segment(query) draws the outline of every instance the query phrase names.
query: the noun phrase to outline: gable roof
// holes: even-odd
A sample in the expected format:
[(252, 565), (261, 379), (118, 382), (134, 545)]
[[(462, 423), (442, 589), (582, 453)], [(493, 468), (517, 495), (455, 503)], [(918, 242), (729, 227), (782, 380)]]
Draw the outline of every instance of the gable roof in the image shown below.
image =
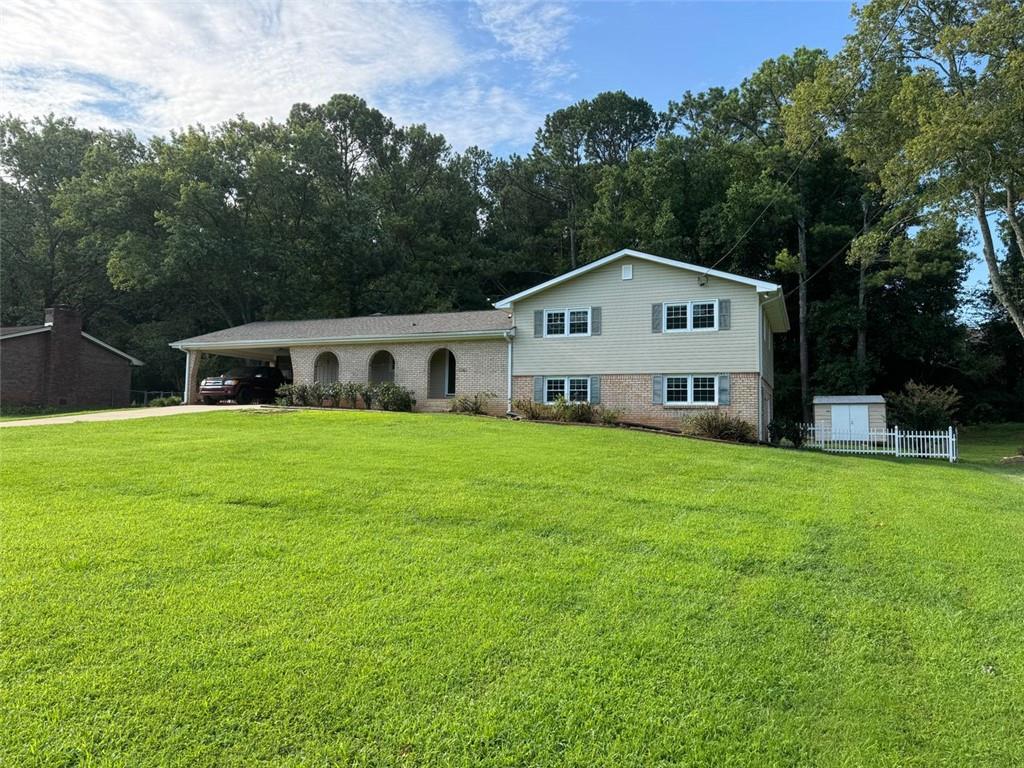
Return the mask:
[(141, 366), (145, 364), (142, 361), (118, 349), (83, 331), (82, 330), (81, 336), (86, 339), (111, 352), (128, 360), (131, 366)]
[(822, 396), (813, 396), (813, 404), (883, 404), (886, 402), (884, 397), (880, 395), (826, 395)]
[(48, 332), (51, 326), (43, 325), (37, 325), (35, 326), (18, 326), (0, 327), (0, 338), (4, 339), (44, 332)]
[[(0, 328), (0, 340), (4, 340), (38, 333), (51, 332), (53, 324), (46, 324), (35, 326), (13, 326)], [(116, 348), (81, 330), (81, 336), (91, 342), (96, 344), (110, 352), (126, 359), (132, 366), (140, 366), (145, 365), (142, 361)]]
[(338, 342), (376, 342), (392, 340), (424, 340), (453, 337), (499, 337), (513, 328), (509, 312), (502, 310), (475, 311), (402, 315), (380, 315), (346, 318), (285, 321), (259, 321), (173, 342), (170, 346), (181, 349), (222, 348), (284, 346)]
[(627, 256), (663, 265), (706, 275), (755, 287), (758, 293), (769, 293), (780, 290), (780, 286), (774, 283), (758, 280), (737, 275), (629, 249), (623, 249), (609, 255), (494, 303), (496, 308), (508, 308), (515, 302), (575, 278), (590, 271)]

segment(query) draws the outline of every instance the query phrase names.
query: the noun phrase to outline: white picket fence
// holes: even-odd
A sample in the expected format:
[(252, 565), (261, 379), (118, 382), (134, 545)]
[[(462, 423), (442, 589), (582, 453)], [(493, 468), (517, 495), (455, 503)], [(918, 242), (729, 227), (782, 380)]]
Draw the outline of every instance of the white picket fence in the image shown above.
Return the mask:
[(905, 430), (895, 427), (877, 431), (833, 433), (831, 429), (811, 424), (804, 424), (806, 437), (802, 447), (835, 453), (889, 455), (898, 457), (941, 458), (954, 463), (958, 457), (958, 440), (956, 431), (951, 425), (947, 430), (933, 431), (921, 431)]

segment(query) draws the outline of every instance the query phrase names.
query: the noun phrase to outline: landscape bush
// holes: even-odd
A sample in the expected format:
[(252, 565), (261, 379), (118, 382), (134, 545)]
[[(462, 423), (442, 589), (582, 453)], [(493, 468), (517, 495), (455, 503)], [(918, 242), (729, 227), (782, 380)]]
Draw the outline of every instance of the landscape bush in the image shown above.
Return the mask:
[(570, 401), (562, 397), (558, 397), (551, 407), (554, 420), (564, 422), (593, 423), (597, 420), (595, 408), (589, 402), (575, 401)]
[(889, 420), (900, 427), (913, 430), (942, 430), (954, 423), (961, 399), (959, 393), (953, 386), (943, 387), (919, 384), (911, 380), (906, 383), (903, 393), (887, 393), (886, 398), (888, 404)]
[(461, 395), (453, 399), (450, 408), (450, 412), (474, 415), (481, 415), (486, 413), (491, 401), (498, 396), (492, 392), (484, 392), (471, 395)]
[(550, 406), (527, 399), (519, 399), (512, 402), (512, 410), (523, 419), (530, 420), (553, 420)]
[(751, 423), (740, 417), (731, 415), (723, 411), (717, 410), (708, 410), (686, 418), (683, 423), (683, 432), (688, 435), (739, 442), (756, 442), (756, 429)]
[(352, 408), (357, 408), (359, 400), (364, 397), (367, 388), (365, 384), (355, 382), (336, 383), (336, 396), (339, 404)]
[(294, 395), (295, 389), (295, 385), (291, 384), (284, 384), (277, 388), (275, 392), (276, 397), (275, 402), (277, 405), (284, 406), (293, 406), (296, 404)]
[[(416, 402), (411, 391), (404, 387), (390, 382), (386, 382), (370, 387), (363, 395), (365, 401), (366, 395), (371, 393), (371, 399), (383, 411), (411, 411)], [(368, 401), (367, 407), (371, 407)]]
[(798, 448), (802, 446), (806, 439), (808, 434), (808, 430), (806, 426), (799, 422), (791, 419), (773, 419), (768, 426), (768, 432), (769, 440), (772, 444), (777, 445), (784, 439), (791, 443), (793, 447)]
[(611, 426), (619, 424), (621, 419), (621, 411), (616, 409), (608, 408), (602, 406), (598, 406), (595, 411), (600, 423)]
[(163, 407), (180, 405), (182, 402), (182, 398), (175, 395), (170, 395), (170, 396), (154, 398), (147, 403), (148, 407)]
[(560, 397), (554, 404), (548, 404), (538, 403), (527, 399), (513, 400), (513, 411), (521, 417), (527, 420), (570, 422), (575, 423), (599, 423), (607, 425), (614, 425), (619, 423), (621, 416), (621, 411), (585, 402), (569, 401)]

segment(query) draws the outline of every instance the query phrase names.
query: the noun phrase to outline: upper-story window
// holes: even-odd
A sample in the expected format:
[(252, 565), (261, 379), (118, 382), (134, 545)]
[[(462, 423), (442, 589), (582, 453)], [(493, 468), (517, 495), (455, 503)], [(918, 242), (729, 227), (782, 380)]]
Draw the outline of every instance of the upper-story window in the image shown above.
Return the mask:
[(590, 335), (591, 327), (591, 308), (577, 308), (575, 309), (561, 309), (545, 310), (544, 323), (544, 335), (548, 337), (555, 336), (585, 336)]
[(718, 330), (718, 304), (717, 300), (704, 301), (664, 303), (664, 309), (663, 328), (667, 332), (710, 330)]

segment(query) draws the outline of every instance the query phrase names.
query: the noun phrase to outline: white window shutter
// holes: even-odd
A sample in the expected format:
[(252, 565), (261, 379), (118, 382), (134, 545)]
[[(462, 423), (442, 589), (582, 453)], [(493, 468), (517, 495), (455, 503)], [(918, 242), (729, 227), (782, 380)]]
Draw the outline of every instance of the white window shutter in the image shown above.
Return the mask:
[(535, 376), (533, 379), (533, 401), (537, 403), (542, 403), (545, 401), (544, 378), (540, 376)]
[(591, 307), (590, 314), (590, 332), (592, 336), (601, 335), (602, 325), (602, 317), (601, 306)]
[(600, 404), (600, 376), (590, 376), (590, 404)]
[(718, 326), (719, 330), (729, 330), (731, 326), (731, 299), (721, 299), (718, 303), (718, 311), (719, 315), (718, 320)]
[(543, 310), (534, 310), (534, 337), (542, 337), (544, 333), (544, 315)]

